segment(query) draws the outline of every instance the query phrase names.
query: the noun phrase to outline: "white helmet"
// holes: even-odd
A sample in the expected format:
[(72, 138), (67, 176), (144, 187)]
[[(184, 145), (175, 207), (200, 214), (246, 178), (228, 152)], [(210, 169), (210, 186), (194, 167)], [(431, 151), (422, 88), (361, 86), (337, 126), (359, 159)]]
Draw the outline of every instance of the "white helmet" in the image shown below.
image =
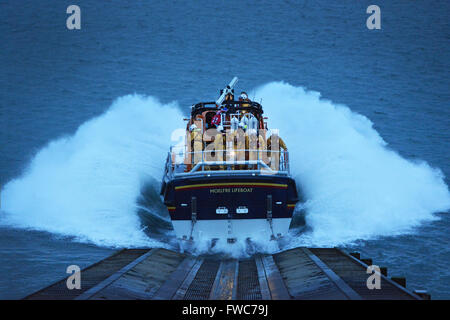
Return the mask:
[(190, 131), (192, 131), (196, 129), (197, 129), (197, 128), (196, 124), (192, 124), (189, 128)]

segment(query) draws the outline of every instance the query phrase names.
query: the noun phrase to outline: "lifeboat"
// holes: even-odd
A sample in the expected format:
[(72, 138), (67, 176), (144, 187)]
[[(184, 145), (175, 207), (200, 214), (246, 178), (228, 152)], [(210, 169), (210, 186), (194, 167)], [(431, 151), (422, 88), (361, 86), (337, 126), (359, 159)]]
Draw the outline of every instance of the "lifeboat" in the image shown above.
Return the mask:
[(170, 216), (176, 236), (181, 240), (193, 241), (222, 239), (231, 244), (239, 240), (272, 240), (279, 239), (288, 232), (296, 204), (299, 200), (295, 181), (290, 174), (288, 149), (277, 130), (269, 130), (261, 104), (250, 100), (244, 92), (237, 100), (234, 96), (234, 87), (238, 79), (234, 78), (220, 93), (220, 97), (215, 101), (197, 103), (191, 107), (190, 119), (186, 119), (186, 136), (184, 144), (170, 147), (165, 167), (160, 194)]

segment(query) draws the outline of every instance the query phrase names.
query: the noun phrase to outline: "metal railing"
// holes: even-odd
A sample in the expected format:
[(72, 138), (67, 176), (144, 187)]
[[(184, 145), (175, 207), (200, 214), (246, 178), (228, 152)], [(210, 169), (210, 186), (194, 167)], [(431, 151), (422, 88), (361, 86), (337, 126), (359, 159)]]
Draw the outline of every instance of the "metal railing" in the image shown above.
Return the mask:
[[(253, 108), (257, 110), (262, 111), (262, 107), (261, 104), (254, 101), (238, 101), (234, 100), (236, 101), (227, 101), (222, 103), (221, 105), (222, 105), (234, 108)], [(192, 106), (192, 110), (194, 111), (199, 110), (205, 108), (212, 108), (210, 109), (216, 108), (217, 110), (217, 106), (215, 101), (211, 101), (213, 102), (204, 102), (198, 103)]]
[(188, 152), (185, 147), (172, 147), (167, 157), (164, 174), (164, 178), (171, 178), (179, 176), (214, 174), (221, 175), (263, 174), (288, 175), (290, 171), (289, 164), (289, 155), (288, 151), (282, 150), (241, 149), (236, 149), (192, 151)]

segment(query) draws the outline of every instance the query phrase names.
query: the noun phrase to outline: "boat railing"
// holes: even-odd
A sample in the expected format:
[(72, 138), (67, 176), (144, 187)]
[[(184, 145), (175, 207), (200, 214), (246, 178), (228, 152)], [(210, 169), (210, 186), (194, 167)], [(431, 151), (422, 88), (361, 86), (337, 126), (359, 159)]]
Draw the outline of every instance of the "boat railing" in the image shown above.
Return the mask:
[[(253, 108), (257, 110), (262, 111), (262, 105), (254, 101), (226, 101), (222, 103), (222, 105), (223, 106), (230, 108)], [(204, 108), (217, 108), (216, 102), (212, 101), (213, 102), (204, 102), (198, 103), (192, 106), (192, 111), (200, 110)]]
[(289, 175), (290, 171), (289, 164), (289, 154), (287, 150), (242, 149), (220, 150), (186, 151), (186, 148), (180, 147), (172, 147), (167, 157), (164, 173), (164, 177), (171, 178), (176, 177), (198, 175), (232, 175), (255, 174)]

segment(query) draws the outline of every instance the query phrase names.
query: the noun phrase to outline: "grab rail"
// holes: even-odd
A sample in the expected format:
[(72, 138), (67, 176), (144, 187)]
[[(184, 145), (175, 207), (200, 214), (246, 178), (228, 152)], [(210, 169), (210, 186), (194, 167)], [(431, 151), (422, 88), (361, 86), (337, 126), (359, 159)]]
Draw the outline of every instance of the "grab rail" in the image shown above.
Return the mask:
[(174, 151), (178, 148), (172, 146), (167, 158), (163, 178), (172, 178), (175, 176), (183, 176), (196, 173), (202, 173), (215, 174), (223, 172), (230, 174), (257, 173), (289, 175), (290, 171), (288, 157), (288, 151), (284, 150), (280, 151), (276, 150), (258, 149), (207, 150), (187, 152), (184, 145), (178, 152)]

